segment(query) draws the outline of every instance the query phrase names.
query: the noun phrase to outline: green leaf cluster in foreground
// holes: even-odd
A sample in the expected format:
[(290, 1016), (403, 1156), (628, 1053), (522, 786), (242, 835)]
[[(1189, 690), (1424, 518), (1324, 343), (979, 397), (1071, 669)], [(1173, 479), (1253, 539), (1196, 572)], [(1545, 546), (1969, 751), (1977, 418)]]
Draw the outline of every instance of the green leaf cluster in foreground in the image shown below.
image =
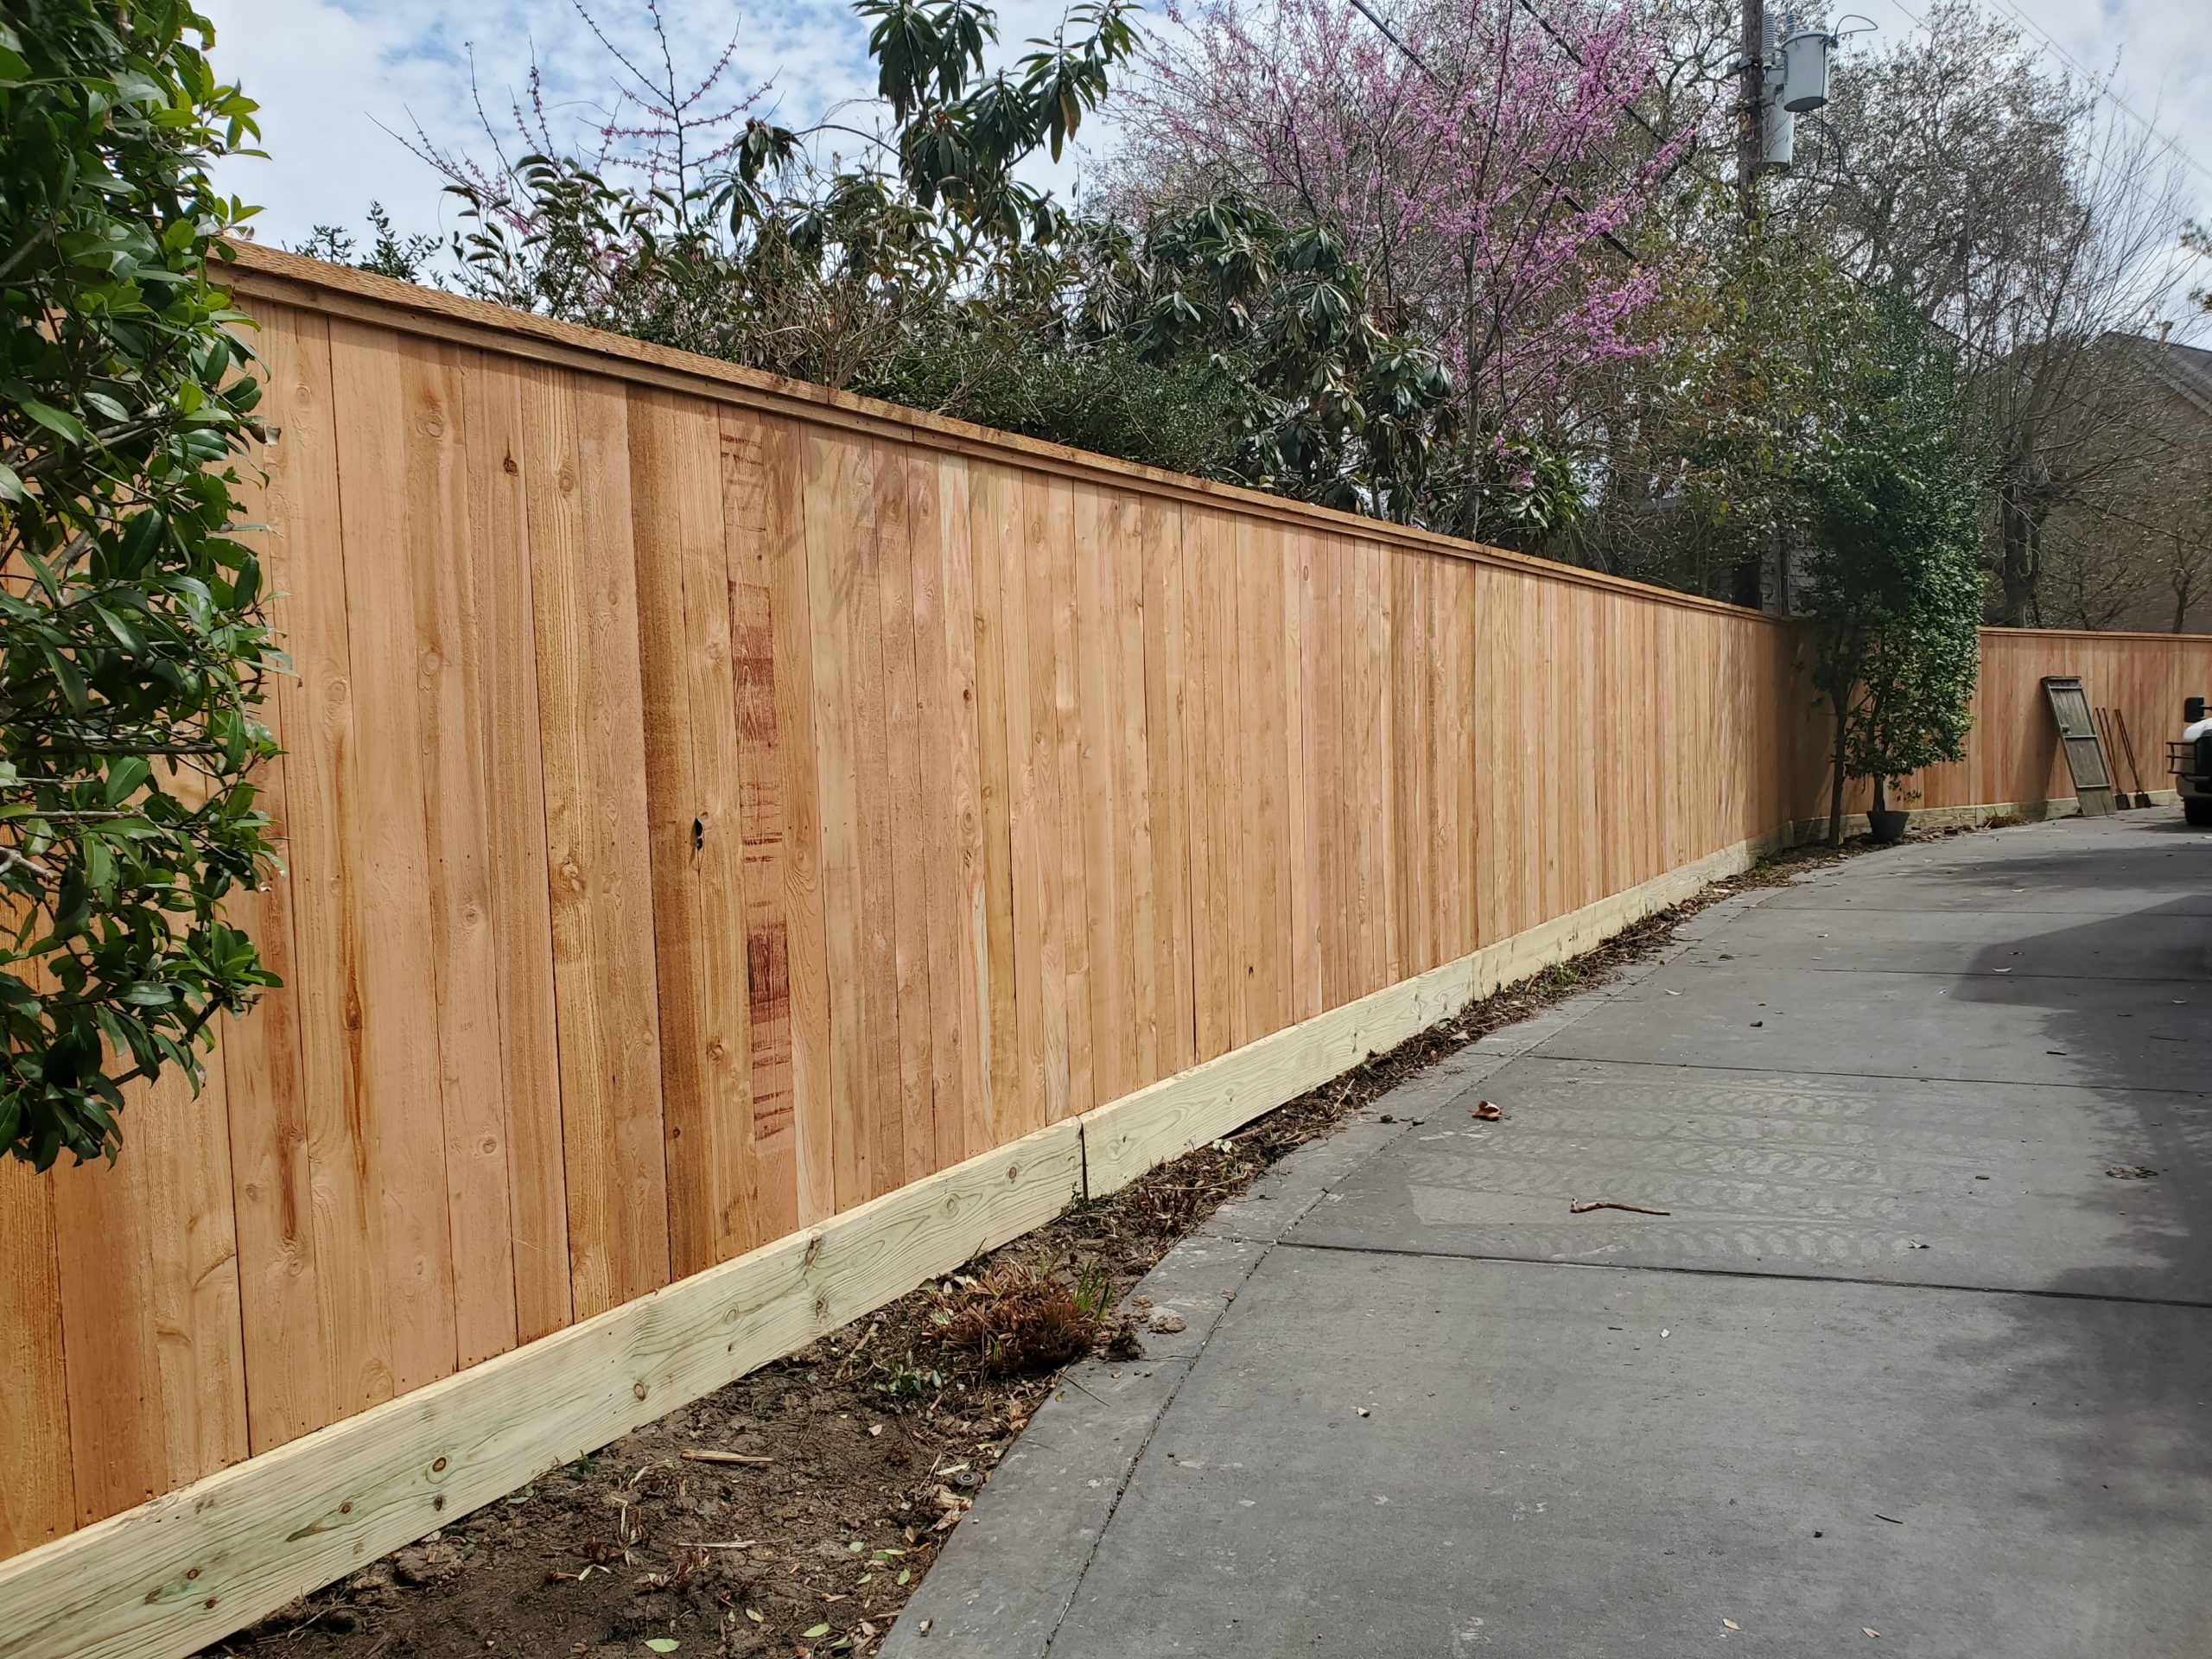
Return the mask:
[(219, 237), (249, 211), (213, 190), (205, 163), (256, 137), (251, 101), (216, 79), (205, 55), (212, 28), (181, 0), (11, 0), (0, 19), (0, 1146), (42, 1170), (65, 1149), (81, 1160), (117, 1153), (124, 1084), (179, 1068), (198, 1083), (209, 1020), (273, 983), (250, 939), (220, 918), (225, 895), (262, 880), (274, 857), (250, 772), (275, 746), (256, 715), (267, 673), (282, 665), (262, 614), (262, 569), (236, 531), (237, 458), (255, 430), (251, 354), (206, 266)]

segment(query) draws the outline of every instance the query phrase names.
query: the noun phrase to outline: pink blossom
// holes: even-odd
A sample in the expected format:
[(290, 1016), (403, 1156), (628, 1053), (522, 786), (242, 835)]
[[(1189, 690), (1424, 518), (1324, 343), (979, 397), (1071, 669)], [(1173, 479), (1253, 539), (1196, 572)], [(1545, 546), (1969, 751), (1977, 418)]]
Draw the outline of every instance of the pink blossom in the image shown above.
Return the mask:
[(1145, 81), (1125, 96), (1135, 159), (1123, 176), (1192, 194), (1236, 188), (1279, 211), (1332, 227), (1366, 267), (1380, 316), (1433, 342), (1467, 390), (1477, 436), (1554, 423), (1592, 372), (1646, 352), (1635, 325), (1661, 289), (1656, 264), (1624, 257), (1688, 141), (1657, 139), (1625, 110), (1647, 92), (1655, 46), (1633, 10), (1609, 0), (1536, 0), (1546, 29), (1519, 0), (1421, 0), (1390, 21), (1403, 50), (1345, 0), (1171, 1), (1167, 16), (1179, 28), (1154, 41)]

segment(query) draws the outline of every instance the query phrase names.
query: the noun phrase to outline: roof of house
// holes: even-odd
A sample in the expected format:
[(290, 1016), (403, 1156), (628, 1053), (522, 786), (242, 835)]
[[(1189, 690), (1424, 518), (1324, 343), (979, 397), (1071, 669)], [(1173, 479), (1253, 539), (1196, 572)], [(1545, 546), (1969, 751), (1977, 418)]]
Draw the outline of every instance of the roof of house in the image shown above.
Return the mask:
[(2208, 416), (2212, 416), (2212, 351), (2174, 341), (2113, 332), (2105, 338), (2125, 346), (2152, 375)]

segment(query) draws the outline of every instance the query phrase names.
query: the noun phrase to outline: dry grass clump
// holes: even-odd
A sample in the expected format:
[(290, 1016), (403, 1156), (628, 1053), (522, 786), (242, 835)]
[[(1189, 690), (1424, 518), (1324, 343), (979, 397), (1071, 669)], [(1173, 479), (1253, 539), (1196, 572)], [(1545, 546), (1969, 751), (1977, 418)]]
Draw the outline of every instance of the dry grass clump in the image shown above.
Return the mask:
[(1050, 1372), (1089, 1353), (1103, 1337), (1115, 1294), (1107, 1269), (1093, 1260), (1069, 1272), (1054, 1262), (1016, 1262), (994, 1267), (969, 1281), (944, 1334), (948, 1345), (972, 1355), (984, 1374), (996, 1378)]

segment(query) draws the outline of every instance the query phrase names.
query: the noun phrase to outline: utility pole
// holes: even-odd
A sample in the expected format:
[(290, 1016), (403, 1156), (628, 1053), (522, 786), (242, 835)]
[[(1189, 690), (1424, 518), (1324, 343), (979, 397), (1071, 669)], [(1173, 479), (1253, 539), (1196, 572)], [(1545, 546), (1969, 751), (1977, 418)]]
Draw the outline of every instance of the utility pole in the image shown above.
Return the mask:
[[(1796, 116), (1823, 107), (1828, 101), (1829, 54), (1840, 38), (1823, 28), (1808, 29), (1790, 22), (1785, 9), (1778, 48), (1772, 43), (1764, 0), (1742, 0), (1738, 156), (1739, 208), (1747, 246), (1757, 242), (1760, 219), (1759, 181), (1767, 168), (1786, 170), (1793, 164)], [(1782, 613), (1789, 612), (1789, 568), (1778, 525), (1770, 524), (1763, 552), (1747, 556), (1737, 571), (1738, 601), (1763, 606), (1770, 593)], [(1774, 573), (1770, 588), (1764, 575), (1767, 569)]]
[[(1758, 179), (1764, 159), (1764, 119), (1767, 76), (1764, 0), (1742, 0), (1742, 35), (1740, 42), (1738, 164), (1738, 202), (1747, 243), (1752, 238), (1758, 219)], [(1737, 603), (1763, 610), (1769, 609), (1768, 568), (1778, 570), (1783, 563), (1777, 525), (1770, 524), (1759, 539), (1758, 549), (1740, 560), (1734, 573), (1732, 597)]]
[(1738, 117), (1738, 178), (1740, 213), (1747, 227), (1758, 218), (1758, 181), (1764, 153), (1764, 115), (1767, 93), (1766, 29), (1764, 0), (1742, 0), (1741, 79)]

